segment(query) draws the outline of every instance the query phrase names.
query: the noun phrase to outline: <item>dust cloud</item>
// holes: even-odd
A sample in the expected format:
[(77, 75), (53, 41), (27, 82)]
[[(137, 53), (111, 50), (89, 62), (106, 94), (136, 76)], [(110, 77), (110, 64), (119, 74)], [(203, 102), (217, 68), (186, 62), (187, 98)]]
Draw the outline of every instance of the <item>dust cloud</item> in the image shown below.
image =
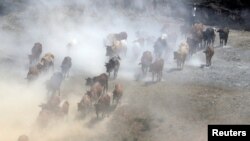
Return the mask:
[[(193, 138), (187, 134), (196, 131), (195, 137), (197, 140), (204, 139), (201, 135), (200, 126), (193, 126), (184, 118), (179, 117), (188, 114), (181, 107), (188, 107), (189, 101), (187, 96), (183, 96), (178, 93), (179, 88), (171, 85), (167, 88), (162, 84), (153, 88), (153, 86), (145, 87), (140, 84), (131, 83), (139, 71), (139, 67), (140, 57), (143, 51), (148, 50), (152, 51), (154, 41), (164, 32), (163, 27), (168, 26), (167, 32), (178, 33), (181, 22), (172, 18), (164, 19), (163, 15), (174, 15), (169, 7), (165, 8), (159, 5), (155, 11), (151, 1), (137, 0), (136, 1), (126, 0), (121, 1), (115, 0), (109, 1), (89, 0), (74, 0), (70, 1), (64, 0), (38, 0), (34, 1), (28, 0), (13, 0), (4, 2), (6, 6), (4, 13), (0, 18), (0, 39), (1, 43), (0, 52), (0, 63), (1, 67), (0, 72), (0, 109), (1, 113), (0, 124), (0, 140), (5, 141), (16, 141), (19, 135), (24, 134), (28, 135), (31, 141), (87, 141), (112, 140), (116, 141), (135, 140), (140, 138), (140, 140), (161, 140), (169, 136), (176, 140), (180, 140), (184, 135), (189, 139)], [(104, 62), (108, 60), (105, 54), (104, 39), (110, 33), (118, 33), (125, 30), (128, 34), (128, 52), (126, 56), (121, 58), (121, 67), (117, 78), (114, 82), (121, 82), (127, 86), (123, 102), (111, 116), (100, 121), (95, 119), (95, 113), (91, 114), (83, 120), (76, 120), (77, 110), (77, 103), (88, 88), (84, 84), (84, 78), (105, 72)], [(62, 100), (68, 100), (70, 104), (70, 108), (68, 117), (57, 121), (53, 121), (47, 128), (41, 129), (37, 127), (36, 120), (40, 109), (39, 105), (46, 102), (47, 94), (45, 83), (51, 75), (51, 73), (42, 76), (33, 83), (28, 84), (26, 78), (28, 70), (28, 56), (35, 42), (40, 42), (43, 46), (43, 54), (50, 52), (55, 55), (55, 71), (60, 71), (60, 66), (62, 61), (65, 56), (71, 56), (73, 65), (70, 74), (71, 77), (63, 85), (63, 92)], [(177, 50), (179, 43), (186, 38), (178, 34), (177, 41), (170, 44), (171, 51)], [(198, 66), (203, 60), (203, 56), (197, 56), (189, 62), (189, 66)], [(168, 65), (166, 67), (168, 70), (174, 66), (172, 53), (166, 55)], [(148, 38), (143, 49), (134, 41), (140, 37)], [(164, 88), (163, 92), (170, 91), (178, 96), (170, 94), (167, 98), (162, 91), (158, 90)], [(173, 113), (169, 114), (166, 109), (162, 108), (162, 104)], [(68, 43), (72, 43), (72, 48), (67, 47)], [(155, 93), (159, 94), (160, 98), (155, 98)], [(113, 89), (113, 82), (111, 82), (110, 89)], [(175, 109), (180, 108), (180, 112), (171, 109)], [(182, 9), (181, 13), (185, 13), (185, 9)], [(161, 123), (167, 126), (160, 127)], [(170, 122), (166, 124), (166, 119)], [(194, 130), (189, 130), (192, 126)], [(144, 129), (146, 133), (141, 133)], [(121, 7), (130, 7), (123, 9)], [(187, 87), (184, 91), (188, 91)]]

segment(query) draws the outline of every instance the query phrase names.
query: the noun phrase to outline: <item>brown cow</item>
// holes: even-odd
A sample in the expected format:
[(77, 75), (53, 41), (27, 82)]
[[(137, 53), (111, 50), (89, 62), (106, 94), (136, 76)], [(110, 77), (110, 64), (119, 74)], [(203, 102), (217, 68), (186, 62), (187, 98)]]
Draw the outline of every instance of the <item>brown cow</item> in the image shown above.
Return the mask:
[(89, 112), (91, 108), (92, 104), (90, 96), (87, 94), (86, 94), (82, 97), (81, 101), (77, 104), (77, 109), (80, 114), (80, 117), (85, 117)]
[(42, 65), (39, 63), (35, 66), (30, 67), (28, 72), (27, 77), (28, 81), (32, 81), (36, 79), (37, 79), (40, 74), (42, 70)]
[(39, 105), (42, 109), (47, 109), (45, 110), (53, 111), (55, 114), (58, 110), (59, 112), (60, 106), (61, 101), (60, 96), (56, 95), (52, 95), (47, 102), (47, 103)]
[(118, 104), (123, 94), (123, 89), (124, 91), (123, 86), (122, 84), (115, 84), (115, 87), (113, 91), (113, 105), (114, 103)]
[(138, 64), (141, 64), (141, 69), (143, 73), (144, 77), (146, 75), (150, 65), (151, 65), (152, 61), (153, 61), (153, 57), (151, 52), (150, 51), (147, 51), (143, 52), (143, 54), (141, 58), (141, 62)]
[(92, 78), (88, 77), (87, 79), (86, 77), (86, 85), (92, 86), (95, 82), (99, 82), (104, 88), (103, 91), (105, 92), (106, 91), (107, 93), (108, 87), (108, 75), (104, 73), (101, 74)]
[(36, 42), (32, 48), (31, 53), (31, 55), (28, 55), (29, 59), (29, 63), (32, 64), (33, 62), (37, 62), (39, 59), (42, 52), (42, 44), (38, 42), (37, 43)]
[(53, 120), (57, 120), (58, 118), (62, 118), (66, 116), (68, 114), (69, 108), (69, 102), (67, 101), (63, 102), (62, 106), (60, 108), (60, 101), (61, 101), (59, 96), (55, 95), (53, 95), (46, 104), (44, 104), (38, 105), (42, 108), (38, 116), (37, 121), (40, 127), (46, 127), (52, 119)]
[(192, 33), (198, 35), (202, 35), (204, 29), (204, 25), (201, 23), (195, 23), (192, 27)]
[(37, 122), (39, 126), (40, 127), (44, 128), (48, 126), (46, 125), (48, 125), (50, 120), (52, 119), (53, 115), (51, 111), (47, 109), (42, 109), (39, 113), (38, 117), (37, 118)]
[(160, 58), (160, 59), (155, 60), (155, 62), (150, 65), (149, 72), (152, 72), (152, 81), (154, 81), (154, 77), (156, 73), (157, 76), (157, 81), (161, 81), (162, 77), (163, 70), (164, 66), (164, 60)]
[(204, 25), (201, 23), (196, 23), (192, 26), (191, 33), (192, 37), (195, 41), (197, 44), (197, 46), (200, 46), (201, 48), (202, 44), (203, 35)]
[(27, 135), (21, 135), (18, 137), (18, 141), (29, 141), (29, 139)]
[(179, 50), (176, 52), (174, 52), (174, 59), (177, 60), (177, 66), (179, 69), (183, 69), (184, 64), (187, 56), (189, 53), (189, 46), (186, 42), (182, 42), (179, 47)]
[(110, 94), (105, 94), (107, 95), (103, 95), (99, 98), (98, 102), (93, 106), (95, 106), (95, 110), (96, 112), (97, 118), (99, 118), (99, 114), (102, 113), (102, 117), (104, 117), (106, 114), (108, 117), (110, 109), (110, 104), (111, 98)]
[(214, 54), (214, 47), (210, 46), (208, 47), (207, 47), (205, 51), (202, 51), (205, 53), (206, 59), (206, 66), (211, 66), (211, 60)]
[(103, 92), (104, 87), (98, 82), (95, 82), (91, 87), (89, 91), (87, 91), (87, 95), (89, 95), (92, 102), (96, 102), (99, 98)]
[(88, 95), (91, 101), (91, 103), (94, 103), (99, 100), (97, 99), (99, 98), (95, 92), (88, 90), (86, 93), (86, 95)]
[(51, 53), (46, 53), (42, 58), (40, 61), (40, 62), (43, 66), (43, 71), (45, 71), (45, 72), (49, 70), (50, 68), (54, 69), (54, 58), (55, 58), (53, 54)]

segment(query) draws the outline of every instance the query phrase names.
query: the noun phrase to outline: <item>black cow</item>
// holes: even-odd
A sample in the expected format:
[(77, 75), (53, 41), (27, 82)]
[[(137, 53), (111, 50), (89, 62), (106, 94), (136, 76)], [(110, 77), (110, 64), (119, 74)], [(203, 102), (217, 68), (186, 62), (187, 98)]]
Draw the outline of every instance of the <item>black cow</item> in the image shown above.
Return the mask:
[(42, 52), (42, 44), (38, 42), (37, 43), (36, 42), (32, 48), (31, 53), (32, 54), (27, 57), (29, 57), (29, 61), (30, 65), (33, 64), (33, 63), (38, 61)]
[(204, 48), (205, 48), (211, 45), (213, 46), (215, 39), (215, 32), (213, 28), (207, 28), (206, 31), (203, 32), (203, 34)]
[(160, 58), (162, 55), (162, 54), (166, 49), (168, 45), (167, 42), (166, 36), (164, 33), (162, 36), (158, 38), (154, 45), (154, 52), (156, 57)]
[(229, 28), (228, 27), (222, 28), (221, 28), (216, 31), (219, 32), (220, 44), (220, 46), (227, 45), (227, 43), (229, 32)]
[(110, 74), (113, 70), (114, 72), (114, 78), (118, 77), (117, 76), (118, 71), (120, 66), (120, 61), (119, 63), (120, 57), (118, 56), (114, 56), (116, 57), (112, 57), (109, 61), (109, 62), (105, 64), (106, 70), (106, 71), (109, 75), (110, 78)]

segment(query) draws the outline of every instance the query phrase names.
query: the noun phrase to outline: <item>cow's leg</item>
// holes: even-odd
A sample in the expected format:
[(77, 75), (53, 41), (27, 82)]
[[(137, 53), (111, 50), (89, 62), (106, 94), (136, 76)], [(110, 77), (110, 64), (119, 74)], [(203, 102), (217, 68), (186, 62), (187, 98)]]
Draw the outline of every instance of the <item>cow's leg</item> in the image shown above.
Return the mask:
[(113, 96), (112, 104), (115, 104), (115, 97)]
[(183, 59), (181, 63), (181, 71), (183, 69), (185, 61), (185, 59)]
[(116, 79), (117, 78), (118, 70), (120, 68), (115, 68), (114, 73), (114, 78)]
[(206, 55), (206, 66), (209, 66), (209, 62), (207, 52)]
[(108, 77), (110, 78), (110, 70), (108, 73)]
[(209, 66), (211, 66), (211, 60), (212, 56), (210, 56), (209, 59)]
[(99, 112), (96, 111), (97, 119), (99, 119)]
[(95, 107), (97, 119), (99, 119), (99, 105), (97, 104), (94, 105)]
[(225, 47), (227, 44), (228, 36), (227, 38), (226, 36), (224, 40), (225, 42)]
[(159, 81), (161, 81), (162, 77), (162, 71), (160, 71), (159, 76)]
[(154, 72), (152, 72), (152, 81), (154, 81)]
[(160, 75), (159, 72), (155, 74), (157, 75), (157, 80), (159, 83), (160, 79)]
[(177, 70), (179, 67), (179, 59), (177, 57)]

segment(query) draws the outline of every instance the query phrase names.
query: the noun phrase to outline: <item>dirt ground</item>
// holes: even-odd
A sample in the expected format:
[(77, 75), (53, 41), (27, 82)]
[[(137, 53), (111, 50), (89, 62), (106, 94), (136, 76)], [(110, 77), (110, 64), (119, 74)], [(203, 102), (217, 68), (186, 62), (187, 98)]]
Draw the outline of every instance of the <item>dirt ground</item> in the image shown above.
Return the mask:
[[(175, 63), (165, 63), (164, 78), (163, 82), (156, 83), (152, 83), (150, 73), (147, 80), (136, 81), (121, 79), (111, 81), (109, 88), (113, 88), (115, 83), (122, 83), (126, 89), (121, 103), (108, 119), (108, 123), (107, 134), (100, 137), (105, 140), (138, 140), (143, 141), (148, 140), (161, 141), (167, 139), (174, 141), (184, 140), (207, 140), (207, 124), (249, 124), (250, 109), (248, 108), (250, 99), (249, 94), (250, 82), (249, 65), (249, 40), (249, 32), (236, 31), (232, 30), (230, 33), (228, 46), (220, 47), (216, 46), (215, 54), (212, 60), (212, 66), (208, 68), (200, 68), (200, 63), (205, 63), (205, 57), (202, 52), (195, 54), (191, 60), (189, 60), (182, 71), (175, 71)], [(80, 84), (74, 81), (78, 81), (83, 84), (82, 80), (76, 76), (65, 82), (65, 91), (73, 91), (80, 88), (84, 85), (76, 86)], [(200, 62), (195, 62), (196, 58), (201, 58)], [(216, 41), (215, 45), (218, 45), (218, 41)], [(70, 87), (72, 83), (74, 87)], [(101, 139), (97, 137), (96, 140)]]
[[(19, 135), (26, 134), (30, 137), (30, 141), (161, 141), (165, 140), (178, 141), (203, 141), (207, 140), (207, 124), (250, 124), (250, 98), (250, 55), (250, 32), (230, 30), (228, 46), (218, 47), (218, 34), (216, 35), (215, 50), (215, 54), (212, 60), (212, 66), (208, 68), (200, 68), (200, 65), (205, 63), (205, 53), (199, 52), (187, 61), (182, 71), (176, 71), (176, 65), (173, 59), (166, 60), (163, 75), (164, 77), (162, 82), (155, 83), (151, 82), (151, 74), (148, 74), (147, 79), (140, 79), (136, 81), (137, 72), (129, 72), (129, 76), (126, 76), (126, 70), (122, 66), (117, 80), (111, 80), (109, 86), (109, 91), (112, 91), (115, 83), (120, 83), (124, 85), (125, 89), (122, 100), (118, 107), (113, 111), (109, 117), (97, 120), (94, 111), (84, 119), (76, 119), (77, 111), (77, 102), (79, 102), (82, 96), (89, 88), (85, 86), (85, 78), (94, 75), (77, 69), (72, 71), (70, 77), (65, 80), (62, 85), (61, 96), (62, 100), (68, 100), (70, 104), (70, 109), (68, 117), (62, 120), (52, 122), (47, 128), (43, 129), (38, 128), (36, 124), (36, 119), (40, 109), (38, 105), (45, 102), (46, 96), (46, 91), (44, 83), (50, 75), (39, 78), (35, 83), (28, 84), (25, 78), (27, 71), (27, 67), (20, 63), (20, 58), (6, 57), (4, 52), (5, 48), (0, 49), (1, 55), (0, 108), (1, 113), (0, 124), (0, 140), (16, 140)], [(121, 66), (128, 65), (128, 62), (121, 61)], [(132, 61), (135, 65), (139, 69), (136, 61)], [(86, 61), (91, 67), (91, 62)]]

